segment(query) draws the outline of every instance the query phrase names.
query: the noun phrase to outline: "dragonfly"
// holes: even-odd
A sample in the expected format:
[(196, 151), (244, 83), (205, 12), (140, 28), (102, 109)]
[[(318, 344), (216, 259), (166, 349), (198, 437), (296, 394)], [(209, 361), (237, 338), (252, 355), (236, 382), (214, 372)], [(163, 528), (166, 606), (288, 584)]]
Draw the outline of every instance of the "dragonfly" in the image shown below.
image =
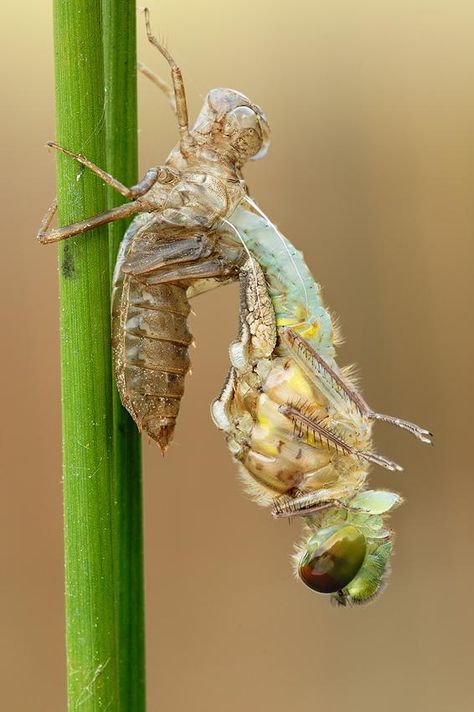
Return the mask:
[(357, 389), (349, 370), (338, 367), (334, 356), (340, 336), (322, 299), (320, 285), (315, 281), (300, 252), (287, 240), (248, 194), (228, 219), (226, 228), (238, 243), (244, 242), (251, 256), (241, 271), (242, 282), (239, 337), (230, 347), (231, 368), (221, 393), (211, 406), (214, 423), (225, 432), (231, 454), (238, 464), (245, 487), (258, 503), (271, 507), (273, 515), (279, 518), (299, 517), (305, 520), (305, 534), (295, 556), (295, 573), (311, 590), (329, 595), (333, 602), (343, 606), (371, 601), (382, 589), (390, 569), (389, 563), (394, 534), (386, 524), (388, 513), (402, 502), (400, 495), (387, 491), (366, 489), (369, 466), (375, 465), (394, 471), (402, 471), (402, 466), (372, 450), (372, 426), (375, 421), (387, 422), (407, 431), (424, 443), (432, 443), (432, 433), (414, 423), (378, 412), (371, 408)]
[(56, 206), (55, 200), (43, 218), (38, 235), (41, 244), (55, 243), (116, 220), (135, 216), (121, 243), (113, 278), (112, 307), (112, 342), (116, 380), (121, 399), (140, 429), (166, 451), (172, 438), (190, 364), (188, 352), (192, 339), (187, 322), (191, 298), (217, 286), (241, 280), (240, 337), (230, 346), (231, 368), (222, 392), (212, 405), (213, 420), (225, 433), (232, 456), (238, 462), (247, 488), (260, 503), (271, 506), (274, 516), (303, 518), (307, 531), (296, 558), (297, 574), (309, 587), (343, 604), (368, 600), (379, 592), (388, 570), (393, 533), (384, 525), (387, 513), (402, 501), (395, 493), (365, 489), (368, 467), (373, 463), (395, 471), (402, 468), (372, 451), (371, 428), (375, 419), (393, 423), (426, 442), (432, 441), (430, 433), (414, 424), (373, 411), (335, 361), (336, 332), (317, 285), (301, 255), (280, 232), (251, 197), (241, 170), (247, 161), (263, 158), (269, 148), (270, 128), (262, 109), (237, 90), (217, 88), (210, 91), (194, 124), (190, 129), (183, 74), (171, 55), (152, 33), (149, 12), (145, 10), (147, 37), (169, 64), (172, 87), (146, 68), (140, 68), (167, 95), (176, 117), (179, 140), (163, 164), (150, 168), (140, 182), (129, 188), (86, 158), (51, 141), (48, 145), (72, 157), (129, 200), (123, 205), (68, 226), (52, 227)]

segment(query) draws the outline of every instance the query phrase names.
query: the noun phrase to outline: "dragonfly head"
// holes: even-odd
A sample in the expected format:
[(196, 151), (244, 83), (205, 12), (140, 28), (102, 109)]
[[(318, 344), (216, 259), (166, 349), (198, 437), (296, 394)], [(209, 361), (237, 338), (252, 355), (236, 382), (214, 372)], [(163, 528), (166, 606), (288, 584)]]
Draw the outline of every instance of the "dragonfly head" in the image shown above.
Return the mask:
[(380, 592), (389, 573), (389, 560), (393, 545), (393, 532), (385, 528), (383, 516), (392, 508), (401, 502), (401, 498), (394, 493), (382, 491), (366, 491), (358, 494), (348, 503), (349, 510), (334, 507), (307, 518), (309, 536), (295, 557), (295, 573), (308, 587), (317, 592), (331, 595), (332, 602), (343, 606), (371, 601)]
[(270, 130), (268, 122), (262, 110), (245, 96), (235, 90), (218, 88), (210, 91), (207, 96), (203, 107), (193, 128), (193, 133), (205, 138), (207, 143), (217, 150), (230, 149), (235, 157), (236, 164), (240, 167), (248, 160), (255, 160), (264, 156), (267, 152), (270, 140)]

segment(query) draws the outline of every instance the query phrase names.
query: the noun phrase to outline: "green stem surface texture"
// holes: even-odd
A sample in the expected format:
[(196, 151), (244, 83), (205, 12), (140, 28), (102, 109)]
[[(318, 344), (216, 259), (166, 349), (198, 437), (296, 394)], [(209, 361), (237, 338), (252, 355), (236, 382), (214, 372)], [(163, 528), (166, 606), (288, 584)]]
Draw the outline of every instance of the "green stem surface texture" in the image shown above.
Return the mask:
[[(141, 440), (136, 425), (126, 410), (122, 407), (117, 389), (113, 387), (114, 486), (115, 518), (117, 535), (115, 560), (119, 578), (118, 632), (120, 641), (119, 668), (122, 709), (132, 712), (143, 712), (145, 705), (144, 587), (141, 460)], [(137, 112), (136, 5), (129, 0), (103, 0), (106, 140), (107, 171), (128, 187), (136, 183), (138, 175)], [(110, 266), (112, 275), (120, 243), (127, 226), (125, 221), (109, 224)], [(108, 187), (108, 208), (124, 203), (124, 197)]]
[[(69, 712), (142, 712), (144, 703), (141, 490), (138, 440), (113, 398), (110, 340), (110, 259), (107, 226), (64, 241), (59, 249), (64, 488), (67, 665)], [(112, 169), (127, 166), (117, 178), (128, 179), (135, 171), (136, 92), (135, 75), (127, 89), (125, 81), (117, 94), (128, 110), (122, 108), (120, 128), (128, 138), (121, 143), (107, 130), (107, 122), (115, 122), (118, 115), (112, 86), (119, 77), (114, 65), (135, 63), (134, 7), (128, 1), (78, 0), (54, 0), (57, 142), (67, 149), (83, 154), (98, 165)], [(60, 224), (69, 224), (108, 209), (107, 191), (100, 180), (68, 157), (58, 153), (57, 160), (58, 213)], [(129, 43), (110, 44), (124, 15), (128, 17)], [(105, 77), (113, 99), (106, 103)], [(114, 232), (114, 250), (119, 240)]]

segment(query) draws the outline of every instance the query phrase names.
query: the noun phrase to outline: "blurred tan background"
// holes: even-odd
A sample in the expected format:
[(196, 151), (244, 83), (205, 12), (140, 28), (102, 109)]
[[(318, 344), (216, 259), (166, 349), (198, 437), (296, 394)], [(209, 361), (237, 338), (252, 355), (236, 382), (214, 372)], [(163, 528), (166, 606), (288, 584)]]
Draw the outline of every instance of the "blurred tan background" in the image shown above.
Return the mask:
[[(398, 535), (390, 586), (376, 604), (339, 611), (292, 579), (289, 558), (300, 527), (273, 521), (243, 495), (222, 436), (209, 420), (209, 403), (219, 390), (227, 370), (227, 346), (237, 329), (237, 289), (230, 287), (198, 299), (192, 324), (197, 344), (175, 443), (164, 461), (153, 445), (145, 444), (147, 631), (149, 710), (238, 712), (245, 710), (352, 712), (473, 710), (472, 513), (474, 490), (472, 443), (473, 356), (474, 94), (473, 5), (466, 0), (344, 0), (288, 3), (246, 0), (233, 3), (150, 1), (154, 23), (183, 68), (193, 117), (209, 87), (226, 85), (243, 91), (265, 109), (274, 133), (269, 157), (246, 170), (253, 195), (287, 236), (303, 251), (333, 310), (340, 315), (346, 342), (340, 352), (339, 363), (358, 362), (366, 398), (376, 407), (426, 425), (436, 433), (436, 448), (430, 449), (382, 424), (376, 427), (377, 449), (406, 465), (402, 475), (373, 471), (372, 484), (401, 491), (407, 502), (392, 518)], [(53, 62), (50, 7), (40, 2), (8, 5), (8, 30), (2, 38), (2, 252), (1, 301), (2, 459), (0, 616), (1, 620), (0, 695), (3, 709), (42, 712), (65, 710), (56, 248), (39, 248), (33, 239), (42, 213), (54, 194), (54, 158), (43, 147), (54, 135)], [(164, 159), (177, 137), (172, 115), (160, 92), (140, 77), (141, 170)], [(166, 70), (158, 54), (147, 46), (139, 18), (139, 57), (162, 74)], [(177, 517), (169, 498), (180, 503)]]

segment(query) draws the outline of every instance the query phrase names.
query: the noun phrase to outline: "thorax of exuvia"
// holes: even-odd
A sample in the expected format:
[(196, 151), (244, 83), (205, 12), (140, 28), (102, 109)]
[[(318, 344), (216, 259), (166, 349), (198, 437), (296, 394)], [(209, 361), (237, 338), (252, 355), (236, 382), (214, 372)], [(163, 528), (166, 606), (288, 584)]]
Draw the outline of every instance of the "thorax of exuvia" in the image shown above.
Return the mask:
[(155, 210), (171, 209), (182, 210), (190, 216), (194, 213), (202, 217), (207, 214), (208, 218), (207, 223), (209, 227), (217, 220), (229, 215), (247, 193), (247, 188), (239, 168), (230, 160), (225, 160), (209, 147), (194, 147), (185, 157), (176, 146), (165, 163), (175, 174), (175, 179), (165, 184), (155, 184), (143, 199)]

